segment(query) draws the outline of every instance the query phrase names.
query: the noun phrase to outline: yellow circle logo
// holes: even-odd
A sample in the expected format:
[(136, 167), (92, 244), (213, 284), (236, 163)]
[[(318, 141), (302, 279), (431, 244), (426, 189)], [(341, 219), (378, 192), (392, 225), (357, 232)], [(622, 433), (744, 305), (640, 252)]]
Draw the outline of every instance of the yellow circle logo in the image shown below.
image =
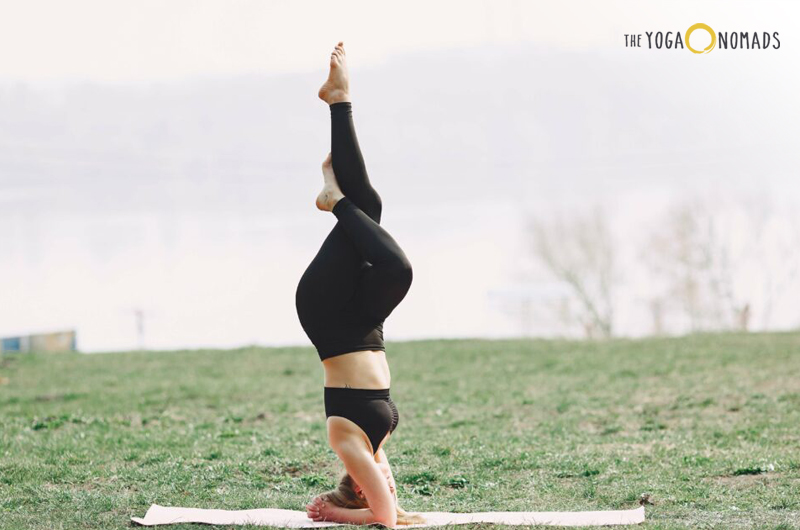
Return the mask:
[[(716, 42), (716, 35), (714, 31), (706, 24), (702, 23), (698, 23), (691, 26), (687, 31), (684, 38), (687, 48), (694, 53), (697, 54), (707, 53), (714, 49)], [(710, 34), (711, 38), (711, 42), (703, 51), (697, 50), (691, 47), (690, 42), (690, 36), (695, 29), (702, 29), (706, 31)]]

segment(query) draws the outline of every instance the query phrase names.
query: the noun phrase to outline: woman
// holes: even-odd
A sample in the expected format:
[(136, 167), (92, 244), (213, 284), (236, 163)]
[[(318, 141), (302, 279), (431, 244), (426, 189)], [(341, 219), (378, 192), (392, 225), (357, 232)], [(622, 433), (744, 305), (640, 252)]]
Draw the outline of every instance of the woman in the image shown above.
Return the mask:
[(398, 506), (392, 473), (383, 446), (398, 424), (398, 412), (389, 394), (390, 376), (383, 339), (383, 322), (405, 296), (412, 282), (411, 264), (398, 244), (380, 224), (382, 200), (369, 181), (354, 129), (345, 54), (341, 41), (331, 55), (329, 77), (320, 90), (319, 97), (329, 105), (332, 125), (332, 148), (322, 165), (324, 186), (316, 201), (317, 208), (336, 215), (337, 222), (299, 281), (296, 292), (296, 306), (301, 325), (316, 348), (324, 368), (324, 395), (328, 440), (331, 447), (343, 462), (346, 470), (338, 489), (319, 496), (306, 506), (310, 519), (356, 524), (380, 523), (388, 527), (422, 521), (418, 515), (406, 513)]

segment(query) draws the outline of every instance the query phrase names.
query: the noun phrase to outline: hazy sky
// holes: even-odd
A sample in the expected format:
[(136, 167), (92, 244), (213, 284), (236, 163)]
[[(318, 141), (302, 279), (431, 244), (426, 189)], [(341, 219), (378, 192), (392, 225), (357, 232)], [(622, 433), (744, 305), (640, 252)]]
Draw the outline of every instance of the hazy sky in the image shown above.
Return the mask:
[[(137, 347), (134, 309), (145, 311), (146, 346), (168, 348), (262, 344), (309, 344), (296, 318), (293, 295), (296, 283), (334, 221), (312, 206), (321, 181), (319, 166), (330, 142), (327, 108), (313, 96), (324, 77), (331, 46), (344, 39), (353, 74), (357, 129), (371, 175), (385, 198), (385, 222), (416, 266), (413, 289), (385, 326), (387, 339), (561, 333), (556, 317), (541, 308), (526, 316), (513, 304), (529, 295), (549, 300), (564, 290), (531, 262), (524, 231), (525, 212), (577, 214), (598, 203), (605, 208), (621, 242), (618, 259), (626, 267), (617, 315), (620, 334), (648, 333), (649, 278), (643, 273), (641, 252), (662, 211), (675, 200), (701, 196), (712, 207), (744, 198), (763, 200), (776, 215), (800, 209), (798, 83), (800, 7), (796, 2), (611, 2), (449, 1), (403, 2), (154, 1), (3, 2), (0, 6), (0, 201), (0, 336), (75, 327), (85, 352)], [(697, 57), (686, 50), (626, 50), (622, 34), (685, 30), (698, 21), (721, 31), (780, 32), (781, 50), (716, 51)], [(751, 265), (740, 270), (742, 299), (763, 299)], [(790, 301), (776, 306), (772, 326), (797, 326), (800, 318)], [(782, 237), (787, 217), (770, 225), (770, 240)], [(728, 231), (743, 241), (754, 227), (740, 223)], [(709, 35), (696, 31), (692, 45), (704, 47)]]

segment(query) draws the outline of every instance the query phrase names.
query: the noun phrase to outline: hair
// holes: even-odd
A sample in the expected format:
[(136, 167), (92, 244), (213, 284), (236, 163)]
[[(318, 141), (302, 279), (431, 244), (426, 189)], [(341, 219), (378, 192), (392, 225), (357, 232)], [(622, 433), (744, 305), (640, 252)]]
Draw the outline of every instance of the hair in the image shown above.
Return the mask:
[[(338, 507), (357, 509), (369, 507), (367, 500), (363, 497), (356, 494), (354, 481), (348, 473), (344, 472), (340, 479), (337, 489), (324, 493), (322, 497)], [(420, 514), (407, 512), (397, 505), (397, 524), (402, 525), (417, 524), (426, 522), (425, 518)]]

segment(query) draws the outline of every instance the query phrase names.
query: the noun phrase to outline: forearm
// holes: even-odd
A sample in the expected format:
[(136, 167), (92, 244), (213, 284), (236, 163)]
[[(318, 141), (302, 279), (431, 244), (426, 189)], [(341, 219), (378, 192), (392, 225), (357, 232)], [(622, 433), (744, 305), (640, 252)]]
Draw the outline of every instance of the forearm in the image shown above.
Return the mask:
[(383, 448), (380, 448), (376, 455), (376, 461), (383, 466), (384, 466), (387, 474), (387, 479), (390, 487), (390, 491), (394, 499), (396, 506), (397, 502), (397, 498), (395, 482), (393, 474), (386, 455)]
[(335, 506), (331, 506), (328, 519), (334, 522), (346, 524), (351, 524), (362, 525), (373, 524), (377, 522), (375, 515), (370, 508), (352, 509)]

